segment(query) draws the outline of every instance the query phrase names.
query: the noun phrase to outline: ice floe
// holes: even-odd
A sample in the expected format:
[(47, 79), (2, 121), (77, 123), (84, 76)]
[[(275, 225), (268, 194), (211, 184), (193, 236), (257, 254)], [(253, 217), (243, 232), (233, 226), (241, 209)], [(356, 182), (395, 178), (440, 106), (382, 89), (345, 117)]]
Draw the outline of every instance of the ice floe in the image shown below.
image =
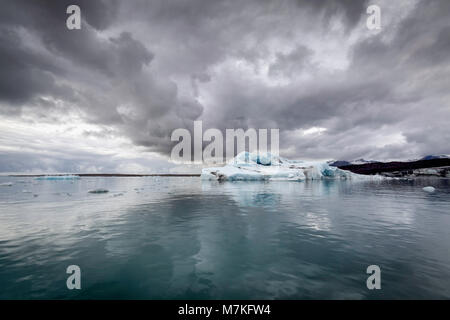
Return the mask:
[(247, 180), (283, 180), (298, 181), (328, 179), (351, 179), (364, 180), (369, 179), (374, 180), (380, 180), (384, 178), (380, 176), (370, 176), (355, 174), (349, 171), (330, 166), (327, 162), (293, 160), (289, 160), (269, 153), (261, 154), (245, 152), (241, 152), (234, 158), (228, 161), (226, 165), (222, 167), (203, 168), (202, 173), (202, 179), (211, 180), (228, 180), (232, 181)]
[(34, 179), (37, 180), (75, 180), (80, 179), (80, 177), (76, 175), (60, 175), (52, 176), (48, 175), (50, 176), (41, 176)]

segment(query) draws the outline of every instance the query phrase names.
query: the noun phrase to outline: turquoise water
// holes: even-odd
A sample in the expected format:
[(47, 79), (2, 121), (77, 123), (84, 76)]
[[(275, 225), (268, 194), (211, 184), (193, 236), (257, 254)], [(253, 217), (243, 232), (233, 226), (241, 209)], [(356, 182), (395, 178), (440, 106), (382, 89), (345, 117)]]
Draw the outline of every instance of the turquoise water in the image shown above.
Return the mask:
[[(12, 186), (0, 186), (0, 299), (44, 298), (49, 299), (291, 299), (349, 299), (450, 298), (450, 181), (442, 179), (409, 181), (360, 182), (340, 181), (294, 182), (203, 182), (198, 178), (167, 178), (159, 177), (131, 178), (84, 178), (74, 181), (41, 181), (30, 178), (0, 177), (0, 183), (12, 182)], [(366, 286), (366, 267), (374, 264), (381, 267), (381, 290), (368, 290)], [(77, 264), (81, 269), (81, 290), (68, 290), (66, 286), (66, 267)], [(88, 189), (105, 188), (111, 191), (105, 194), (89, 194)], [(421, 190), (424, 185), (434, 185), (437, 192), (429, 194)]]

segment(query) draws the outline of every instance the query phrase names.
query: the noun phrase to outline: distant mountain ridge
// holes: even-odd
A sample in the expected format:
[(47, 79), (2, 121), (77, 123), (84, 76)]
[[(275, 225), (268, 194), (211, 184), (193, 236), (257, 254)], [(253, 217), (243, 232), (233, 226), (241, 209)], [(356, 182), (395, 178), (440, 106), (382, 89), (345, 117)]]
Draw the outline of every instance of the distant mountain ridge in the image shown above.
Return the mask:
[(448, 155), (427, 155), (420, 159), (420, 160), (424, 160), (441, 159), (446, 159), (450, 158), (450, 156)]
[[(405, 162), (398, 161), (388, 162), (377, 162), (361, 164), (354, 164), (338, 166), (338, 168), (360, 174), (380, 174), (388, 176), (397, 176), (420, 175), (435, 175), (448, 177), (450, 170), (450, 158), (446, 157), (447, 158), (438, 158)], [(427, 169), (429, 168), (440, 168), (437, 170), (420, 170), (423, 169)]]
[(339, 167), (343, 166), (354, 165), (364, 164), (371, 163), (376, 163), (381, 161), (370, 160), (366, 160), (362, 158), (361, 158), (359, 159), (358, 159), (350, 161), (344, 160), (330, 161), (329, 164), (331, 166)]
[[(328, 162), (330, 166), (341, 167), (345, 166), (358, 165), (374, 163), (383, 163), (383, 162), (375, 160), (366, 160), (362, 158), (354, 160), (348, 161), (350, 160), (332, 160)], [(406, 163), (424, 160), (445, 159), (450, 159), (450, 155), (446, 155), (442, 154), (443, 155), (427, 155), (421, 158), (412, 160), (402, 161), (397, 161), (402, 163)]]

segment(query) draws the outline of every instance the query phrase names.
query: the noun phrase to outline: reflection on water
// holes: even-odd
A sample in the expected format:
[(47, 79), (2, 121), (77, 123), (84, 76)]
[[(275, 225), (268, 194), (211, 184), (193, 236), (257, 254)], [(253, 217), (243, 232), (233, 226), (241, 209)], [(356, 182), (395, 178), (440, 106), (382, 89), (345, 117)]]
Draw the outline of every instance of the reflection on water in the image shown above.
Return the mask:
[[(107, 298), (168, 299), (172, 298), (255, 299), (353, 298), (358, 299), (399, 298), (450, 298), (450, 186), (448, 180), (359, 182), (341, 181), (279, 182), (203, 182), (198, 178), (85, 178), (75, 181), (39, 181), (31, 179), (0, 177), (0, 183), (11, 181), (13, 186), (0, 186), (0, 298), (55, 298), (60, 299), (83, 298)], [(372, 264), (380, 265), (382, 272), (382, 290), (372, 292), (366, 288), (366, 267)], [(82, 290), (67, 291), (65, 268), (71, 264), (79, 265), (82, 272)], [(438, 190), (430, 195), (422, 191), (422, 186), (433, 184)], [(106, 194), (90, 194), (86, 191), (96, 188), (105, 188), (111, 191)]]

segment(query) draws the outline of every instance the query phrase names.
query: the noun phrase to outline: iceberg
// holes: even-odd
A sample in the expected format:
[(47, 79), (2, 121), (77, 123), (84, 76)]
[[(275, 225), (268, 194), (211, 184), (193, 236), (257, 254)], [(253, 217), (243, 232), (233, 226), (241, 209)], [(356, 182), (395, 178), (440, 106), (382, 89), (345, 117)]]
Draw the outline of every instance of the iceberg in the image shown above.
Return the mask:
[(294, 160), (289, 160), (269, 153), (257, 154), (259, 153), (241, 152), (234, 158), (228, 161), (226, 165), (222, 167), (203, 168), (201, 176), (203, 180), (232, 181), (269, 180), (303, 181), (308, 180), (335, 179), (374, 179), (378, 180), (383, 178), (380, 176), (369, 176), (357, 174), (331, 166), (326, 162)]
[(43, 176), (35, 178), (35, 180), (74, 180), (79, 179), (81, 178), (77, 175), (59, 175), (53, 176), (47, 175), (49, 176)]

